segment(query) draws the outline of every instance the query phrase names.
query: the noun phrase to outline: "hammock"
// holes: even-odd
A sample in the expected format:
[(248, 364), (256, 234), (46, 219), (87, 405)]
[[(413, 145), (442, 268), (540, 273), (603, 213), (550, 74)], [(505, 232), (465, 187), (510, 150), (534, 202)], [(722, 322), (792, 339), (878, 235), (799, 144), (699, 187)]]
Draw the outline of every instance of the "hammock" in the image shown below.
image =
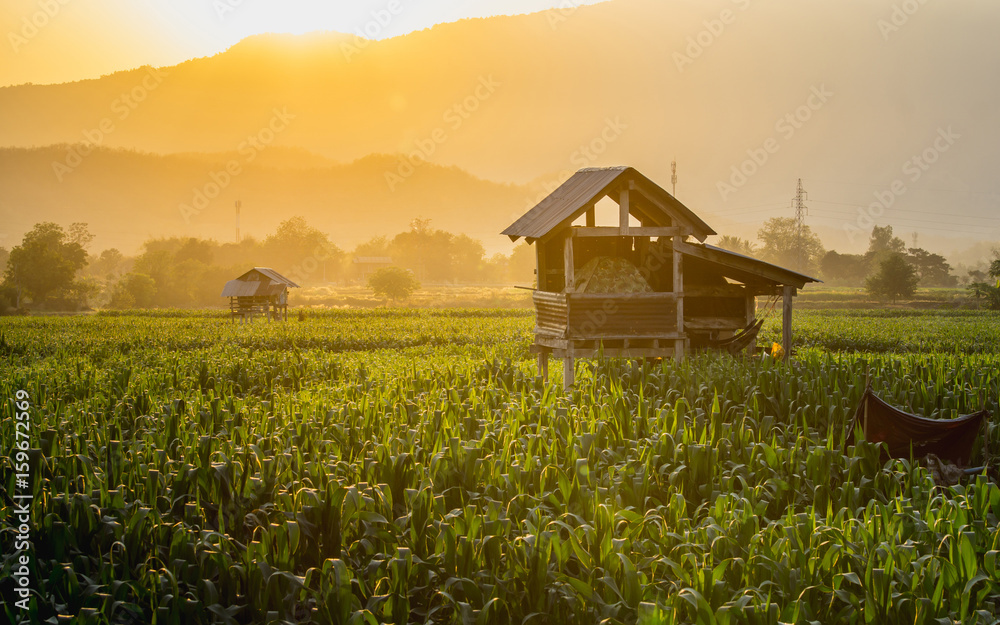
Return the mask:
[(852, 420), (846, 443), (852, 445), (856, 428), (860, 427), (866, 441), (887, 444), (883, 449), (883, 458), (910, 458), (911, 450), (914, 458), (920, 458), (930, 453), (961, 467), (968, 466), (971, 459), (974, 443), (989, 417), (989, 412), (984, 409), (978, 412), (953, 419), (931, 419), (907, 413), (897, 409), (880, 399), (868, 387), (864, 394)]
[(736, 354), (746, 349), (750, 344), (754, 342), (765, 321), (764, 316), (755, 320), (738, 334), (725, 339), (716, 339), (710, 341), (711, 346), (716, 349), (725, 350), (733, 354)]
[(778, 297), (772, 297), (769, 305), (765, 307), (764, 314), (757, 317), (750, 324), (737, 334), (731, 337), (724, 339), (712, 339), (708, 342), (712, 348), (727, 351), (732, 354), (737, 354), (743, 351), (753, 343), (758, 335), (762, 327), (773, 311)]

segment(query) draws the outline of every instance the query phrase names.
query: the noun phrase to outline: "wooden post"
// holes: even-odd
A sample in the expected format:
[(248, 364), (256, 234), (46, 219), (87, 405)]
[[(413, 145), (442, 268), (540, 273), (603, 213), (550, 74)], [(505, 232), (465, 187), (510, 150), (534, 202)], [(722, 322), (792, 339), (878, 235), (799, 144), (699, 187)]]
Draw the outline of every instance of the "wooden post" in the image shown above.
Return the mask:
[(539, 375), (542, 377), (543, 381), (548, 381), (548, 351), (540, 351), (538, 354), (538, 367)]
[(783, 321), (782, 344), (784, 351), (786, 361), (790, 360), (792, 353), (792, 323), (793, 301), (796, 291), (795, 287), (787, 285), (783, 287)]
[(575, 383), (575, 374), (574, 365), (575, 365), (572, 341), (570, 341), (563, 359), (563, 388), (565, 392), (571, 389)]
[[(673, 239), (673, 290), (676, 297), (677, 317), (677, 332), (680, 336), (684, 334), (684, 305), (683, 282), (683, 258), (678, 245), (681, 241), (682, 237), (676, 235)], [(682, 338), (675, 339), (675, 360), (680, 361), (684, 359), (685, 346), (686, 341)]]
[(569, 293), (574, 292), (575, 282), (575, 272), (573, 250), (573, 238), (572, 233), (568, 233), (564, 245), (564, 265), (565, 285), (564, 292)]
[(746, 306), (747, 323), (749, 327), (756, 319), (756, 298), (747, 288)]
[(596, 227), (596, 221), (595, 206), (590, 204), (586, 210), (586, 227)]
[(629, 232), (630, 200), (628, 187), (623, 187), (620, 192), (619, 207), (620, 207), (619, 222), (619, 228), (621, 236), (627, 236)]

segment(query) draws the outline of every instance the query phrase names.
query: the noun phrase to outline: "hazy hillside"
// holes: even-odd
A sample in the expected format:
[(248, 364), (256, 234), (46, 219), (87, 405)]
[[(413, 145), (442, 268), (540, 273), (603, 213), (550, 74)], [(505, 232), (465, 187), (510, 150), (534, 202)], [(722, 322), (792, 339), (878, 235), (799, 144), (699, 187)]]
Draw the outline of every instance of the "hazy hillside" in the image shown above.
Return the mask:
[[(616, 0), (603, 4), (531, 15), (462, 21), (359, 47), (353, 35), (255, 36), (221, 54), (156, 71), (147, 68), (65, 85), (0, 88), (0, 145), (28, 147), (98, 138), (103, 145), (157, 152), (237, 152), (255, 137), (271, 146), (298, 147), (342, 163), (375, 154), (420, 154), (436, 164), (458, 167), (486, 180), (553, 184), (569, 172), (588, 165), (630, 164), (667, 185), (671, 158), (680, 161), (678, 196), (719, 228), (746, 236), (770, 215), (785, 214), (798, 177), (804, 178), (812, 200), (810, 221), (832, 247), (862, 247), (864, 234), (848, 242), (845, 227), (870, 228), (868, 213), (858, 213), (900, 180), (906, 189), (874, 217), (904, 233), (920, 230), (925, 244), (947, 249), (950, 237), (995, 238), (1000, 190), (994, 171), (1000, 136), (1000, 84), (991, 77), (1000, 74), (1000, 7), (986, 0), (923, 4), (914, 15), (894, 15), (893, 1), (822, 2), (731, 0)], [(326, 201), (318, 187), (359, 202), (371, 189), (387, 187), (369, 166), (367, 176), (337, 178), (319, 186), (279, 187), (274, 174), (239, 181), (271, 214)], [(391, 202), (399, 213), (422, 211), (442, 220), (460, 205), (477, 207), (470, 219), (483, 233), (524, 208), (523, 203), (505, 204), (500, 193), (462, 197), (461, 185), (448, 188), (447, 201)], [(40, 189), (0, 190), (3, 211), (56, 200), (70, 206), (78, 187), (53, 188), (43, 175)], [(954, 138), (916, 178), (904, 171), (948, 129)], [(170, 197), (141, 198), (143, 204), (172, 207), (200, 175), (191, 171), (194, 181), (177, 179)], [(108, 173), (100, 185), (122, 186), (117, 206), (129, 204), (133, 182)], [(352, 222), (344, 203), (325, 205), (339, 219)], [(732, 172), (740, 165), (752, 174), (743, 180)], [(302, 180), (317, 180), (316, 173), (302, 173)], [(95, 191), (118, 196), (111, 187)]]
[[(325, 232), (341, 247), (350, 247), (373, 236), (404, 231), (415, 216), (432, 217), (434, 226), (497, 243), (496, 233), (508, 224), (511, 206), (521, 208), (529, 197), (526, 188), (483, 181), (456, 169), (426, 164), (392, 191), (384, 178), (385, 171), (396, 166), (395, 158), (372, 156), (347, 165), (316, 165), (325, 159), (294, 152), (260, 153), (259, 160), (246, 165), (236, 154), (197, 154), (164, 156), (102, 148), (85, 158), (81, 165), (58, 182), (51, 164), (65, 155), (66, 145), (41, 149), (0, 149), (0, 210), (4, 215), (4, 227), (16, 233), (26, 231), (37, 221), (52, 220), (64, 225), (85, 220), (97, 236), (95, 248), (117, 247), (128, 253), (151, 236), (185, 235), (232, 240), (235, 230), (235, 199), (242, 199), (242, 234), (263, 237), (289, 216), (300, 215)], [(194, 190), (211, 195), (213, 180), (224, 180), (225, 165), (235, 160), (243, 168), (215, 198), (199, 204)], [(15, 241), (0, 241), (0, 246), (17, 244), (19, 233)]]

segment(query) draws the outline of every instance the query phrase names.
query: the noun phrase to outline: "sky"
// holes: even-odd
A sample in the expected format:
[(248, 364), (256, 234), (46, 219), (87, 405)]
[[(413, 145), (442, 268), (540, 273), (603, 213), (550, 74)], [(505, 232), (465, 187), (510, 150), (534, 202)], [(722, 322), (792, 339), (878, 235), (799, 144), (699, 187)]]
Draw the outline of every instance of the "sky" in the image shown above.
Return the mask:
[(250, 35), (272, 32), (299, 34), (325, 30), (361, 34), (371, 39), (382, 39), (465, 18), (524, 13), (596, 3), (600, 0), (195, 0), (4, 0), (0, 5), (0, 30), (5, 40), (0, 47), (0, 87), (25, 83), (48, 84), (92, 78), (144, 65), (169, 66), (189, 59), (217, 54)]

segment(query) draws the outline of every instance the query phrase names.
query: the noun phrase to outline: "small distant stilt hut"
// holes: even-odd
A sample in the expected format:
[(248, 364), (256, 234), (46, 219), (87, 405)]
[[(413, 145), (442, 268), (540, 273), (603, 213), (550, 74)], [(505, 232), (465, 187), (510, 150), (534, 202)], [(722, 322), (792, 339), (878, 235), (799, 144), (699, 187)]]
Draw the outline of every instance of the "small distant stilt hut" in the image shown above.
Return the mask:
[(300, 288), (295, 283), (270, 268), (257, 267), (235, 279), (227, 282), (221, 296), (230, 298), (230, 307), (233, 320), (239, 319), (243, 321), (252, 320), (254, 315), (261, 314), (267, 319), (287, 320), (288, 288)]

